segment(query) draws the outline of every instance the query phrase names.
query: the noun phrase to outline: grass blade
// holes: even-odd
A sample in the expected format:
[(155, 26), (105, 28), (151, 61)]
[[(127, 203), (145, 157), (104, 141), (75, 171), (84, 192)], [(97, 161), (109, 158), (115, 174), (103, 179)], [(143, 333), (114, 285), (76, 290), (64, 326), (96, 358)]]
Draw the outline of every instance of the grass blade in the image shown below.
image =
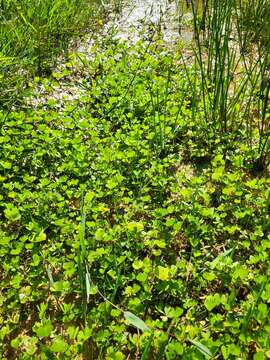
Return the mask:
[(150, 328), (146, 325), (144, 321), (132, 313), (128, 311), (124, 311), (124, 316), (128, 323), (132, 325), (138, 329), (144, 332), (146, 331), (150, 331)]
[(195, 340), (189, 339), (189, 342), (191, 342), (204, 356), (208, 359), (212, 357), (213, 355), (211, 351), (205, 346), (199, 342)]

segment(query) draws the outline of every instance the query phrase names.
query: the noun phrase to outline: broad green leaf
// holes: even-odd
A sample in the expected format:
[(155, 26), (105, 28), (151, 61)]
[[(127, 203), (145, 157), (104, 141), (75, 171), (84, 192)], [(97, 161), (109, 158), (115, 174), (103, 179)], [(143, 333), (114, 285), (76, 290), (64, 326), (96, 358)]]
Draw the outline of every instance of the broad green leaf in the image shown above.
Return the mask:
[(84, 201), (89, 203), (93, 200), (95, 196), (95, 192), (91, 191), (89, 191), (85, 196)]
[(136, 277), (137, 280), (143, 283), (145, 283), (147, 281), (148, 277), (148, 273), (146, 272), (143, 272), (139, 273)]
[(208, 295), (205, 299), (204, 304), (208, 311), (210, 311), (216, 307), (216, 306), (220, 305), (221, 301), (221, 299), (220, 295), (216, 293), (217, 294), (212, 295)]
[(227, 250), (222, 253), (215, 258), (210, 264), (210, 268), (213, 269), (221, 262), (223, 262), (225, 258), (231, 254), (234, 249), (234, 247), (232, 248)]
[(54, 339), (52, 345), (50, 346), (50, 350), (55, 353), (59, 352), (62, 353), (66, 351), (68, 347), (68, 345), (64, 340), (59, 337)]
[(142, 330), (143, 332), (148, 331), (150, 331), (150, 328), (146, 325), (144, 321), (132, 313), (128, 311), (125, 311), (124, 314), (124, 316), (128, 323), (132, 325), (138, 329)]
[(47, 237), (46, 238), (46, 234), (42, 229), (41, 232), (36, 236), (35, 240), (36, 242), (40, 242), (45, 241)]
[(0, 233), (0, 246), (5, 246), (9, 245), (10, 241), (10, 238), (3, 233)]
[(118, 184), (118, 182), (113, 179), (109, 179), (107, 182), (106, 186), (110, 189), (111, 189), (115, 188)]
[(166, 305), (164, 310), (167, 317), (172, 318), (176, 318), (176, 319), (180, 317), (183, 313), (183, 309), (179, 307), (174, 307), (176, 308), (170, 307), (166, 307)]
[(233, 279), (237, 279), (238, 278), (242, 280), (242, 279), (246, 278), (249, 274), (249, 272), (248, 268), (245, 267), (239, 264), (238, 263), (232, 273), (232, 277)]
[(37, 328), (35, 331), (38, 337), (48, 337), (51, 333), (53, 329), (53, 327), (50, 321), (47, 321), (47, 322)]
[(254, 354), (253, 360), (264, 360), (265, 358), (264, 353), (262, 352), (256, 352), (258, 353)]
[(18, 208), (12, 205), (8, 205), (6, 209), (4, 211), (5, 216), (8, 220), (13, 221), (17, 221), (21, 219), (21, 217), (20, 212)]
[(170, 269), (166, 267), (160, 266), (158, 266), (158, 273), (157, 277), (161, 280), (165, 281), (169, 279), (169, 271)]
[(219, 168), (215, 169), (214, 173), (212, 175), (212, 179), (216, 181), (220, 180), (222, 178), (224, 171), (224, 167), (217, 167)]

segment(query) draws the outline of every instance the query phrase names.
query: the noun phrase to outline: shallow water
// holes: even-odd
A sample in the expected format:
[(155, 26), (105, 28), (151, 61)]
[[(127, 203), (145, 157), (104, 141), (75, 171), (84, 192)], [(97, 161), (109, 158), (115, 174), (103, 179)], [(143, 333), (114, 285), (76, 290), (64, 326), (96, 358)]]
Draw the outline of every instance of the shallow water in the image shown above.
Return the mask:
[(176, 1), (160, 0), (131, 0), (123, 8), (119, 16), (111, 18), (107, 25), (107, 28), (113, 27), (115, 31), (115, 38), (126, 40), (133, 43), (146, 36), (149, 28), (158, 29), (161, 36), (166, 43), (171, 44), (175, 43), (181, 39), (189, 42), (192, 38), (192, 34), (190, 32), (182, 31), (180, 27), (179, 10), (178, 12)]
[[(189, 22), (191, 14), (187, 13), (183, 14), (179, 18), (179, 12), (177, 8), (176, 0), (127, 0), (122, 8), (120, 13), (117, 13), (111, 9), (110, 16), (101, 33), (100, 38), (108, 37), (120, 40), (126, 41), (131, 45), (140, 40), (151, 40), (153, 33), (158, 32), (160, 38), (164, 39), (164, 44), (169, 48), (171, 48), (180, 41), (187, 43), (192, 41), (193, 33), (185, 26), (185, 22)], [(71, 102), (80, 98), (84, 91), (81, 85), (84, 79), (83, 75), (79, 72), (78, 76), (74, 74), (66, 79), (60, 79), (57, 86), (53, 89), (52, 93), (48, 94), (43, 86), (37, 86), (35, 99), (30, 99), (29, 103), (33, 106), (38, 106), (46, 103), (50, 99), (56, 100), (60, 109), (67, 102)], [(95, 42), (90, 34), (76, 46), (75, 53), (83, 55), (87, 60), (91, 60), (93, 56), (93, 48)], [(59, 66), (56, 72), (64, 66), (59, 58)]]

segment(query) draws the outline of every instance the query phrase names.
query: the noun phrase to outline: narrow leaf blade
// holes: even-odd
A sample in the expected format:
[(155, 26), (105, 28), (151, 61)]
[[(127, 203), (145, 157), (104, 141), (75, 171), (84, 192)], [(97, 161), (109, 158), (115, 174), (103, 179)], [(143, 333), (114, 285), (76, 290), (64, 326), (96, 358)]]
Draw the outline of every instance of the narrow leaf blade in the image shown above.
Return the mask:
[(208, 359), (212, 357), (213, 355), (212, 353), (206, 346), (195, 340), (189, 339), (190, 342)]
[(150, 328), (146, 325), (144, 321), (132, 313), (128, 311), (125, 311), (124, 314), (124, 316), (128, 323), (132, 325), (138, 329), (139, 329), (144, 332), (146, 331), (150, 331)]

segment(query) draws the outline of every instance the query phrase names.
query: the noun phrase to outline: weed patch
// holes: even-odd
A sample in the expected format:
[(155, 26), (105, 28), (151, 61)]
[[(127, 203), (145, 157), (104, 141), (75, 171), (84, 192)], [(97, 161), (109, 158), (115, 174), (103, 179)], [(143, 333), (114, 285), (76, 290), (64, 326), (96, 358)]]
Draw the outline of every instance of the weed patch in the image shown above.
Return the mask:
[[(78, 57), (83, 77), (80, 85), (83, 90), (74, 101), (49, 99), (31, 105), (31, 99), (38, 97), (32, 86), (21, 107), (0, 110), (0, 283), (0, 357), (4, 359), (173, 359), (270, 359), (269, 320), (270, 179), (268, 175), (268, 104), (265, 99), (247, 104), (246, 94), (257, 92), (256, 68), (249, 73), (244, 88), (242, 78), (233, 96), (227, 94), (232, 85), (226, 70), (235, 70), (236, 61), (226, 62), (228, 39), (222, 36), (223, 50), (221, 59), (216, 45), (206, 51), (217, 61), (210, 64), (205, 55), (200, 32), (196, 50), (201, 53), (193, 64), (185, 62), (184, 49), (180, 46), (170, 51), (158, 37), (132, 45), (121, 41), (100, 39), (92, 49), (91, 59), (73, 54), (62, 68), (38, 82), (48, 91), (64, 77), (78, 71)], [(263, 150), (263, 171), (253, 172), (258, 148)], [(216, 13), (205, 19), (205, 29), (220, 17)], [(260, 115), (259, 125), (250, 116), (245, 124), (245, 115), (255, 113)], [(266, 58), (262, 55), (263, 62), (256, 63), (265, 75)], [(263, 95), (269, 95), (266, 85)], [(210, 76), (203, 77), (207, 68)]]

